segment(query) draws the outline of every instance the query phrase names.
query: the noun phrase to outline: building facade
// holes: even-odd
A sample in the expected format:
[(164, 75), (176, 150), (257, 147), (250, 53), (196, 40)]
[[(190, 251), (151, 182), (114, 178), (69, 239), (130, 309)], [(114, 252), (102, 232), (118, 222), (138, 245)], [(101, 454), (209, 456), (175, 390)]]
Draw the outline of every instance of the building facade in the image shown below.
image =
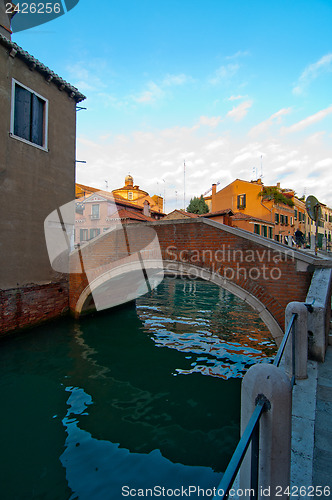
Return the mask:
[(151, 197), (149, 195), (146, 191), (142, 190), (138, 185), (134, 185), (134, 181), (132, 175), (127, 175), (125, 178), (125, 184), (123, 187), (113, 190), (112, 193), (114, 197), (128, 201), (138, 206), (143, 207), (145, 201), (149, 201), (150, 209), (156, 212), (163, 213), (163, 198), (159, 196), (155, 195)]
[[(115, 198), (111, 193), (104, 191), (96, 191), (89, 195), (76, 199), (76, 209), (75, 224), (74, 241), (75, 245), (81, 244), (94, 238), (114, 227), (114, 224), (126, 224), (136, 222), (150, 222), (161, 219), (163, 214), (150, 209), (149, 203), (146, 199), (142, 207), (119, 198)], [(90, 191), (87, 188), (86, 192)]]
[(288, 243), (288, 239), (293, 237), (296, 230), (299, 229), (305, 234), (305, 206), (304, 202), (296, 198), (293, 190), (286, 189), (282, 189), (279, 182), (276, 186), (265, 186), (260, 179), (253, 181), (246, 181), (237, 179), (217, 192), (215, 183), (212, 187), (212, 194), (204, 198), (209, 207), (210, 212), (214, 212), (220, 210), (231, 209), (234, 214), (232, 218), (233, 224), (235, 226), (275, 240), (284, 243)]
[(0, 1), (0, 198), (2, 217), (0, 222), (1, 240), (1, 316), (0, 332), (3, 333), (30, 325), (57, 315), (68, 307), (68, 276), (55, 272), (50, 265), (44, 236), (44, 220), (52, 211), (74, 199), (75, 193), (76, 104), (86, 98), (80, 92), (21, 48), (11, 40), (10, 19), (6, 13), (6, 2)]

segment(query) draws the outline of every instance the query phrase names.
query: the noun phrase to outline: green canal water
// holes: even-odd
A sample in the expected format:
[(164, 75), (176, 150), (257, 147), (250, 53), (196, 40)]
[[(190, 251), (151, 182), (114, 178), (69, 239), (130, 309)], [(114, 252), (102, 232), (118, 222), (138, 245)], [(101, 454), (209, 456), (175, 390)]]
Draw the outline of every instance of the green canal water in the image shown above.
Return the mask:
[(87, 317), (78, 322), (68, 318), (45, 325), (0, 342), (1, 432), (0, 498), (4, 500), (25, 499), (69, 499), (96, 500), (121, 499), (124, 485), (137, 490), (156, 487), (175, 488), (193, 485), (208, 489), (218, 485), (239, 438), (240, 398), (241, 378), (250, 365), (257, 362), (267, 362), (275, 355), (276, 347), (266, 327), (246, 304), (227, 292), (208, 282), (166, 278), (155, 290), (128, 306)]

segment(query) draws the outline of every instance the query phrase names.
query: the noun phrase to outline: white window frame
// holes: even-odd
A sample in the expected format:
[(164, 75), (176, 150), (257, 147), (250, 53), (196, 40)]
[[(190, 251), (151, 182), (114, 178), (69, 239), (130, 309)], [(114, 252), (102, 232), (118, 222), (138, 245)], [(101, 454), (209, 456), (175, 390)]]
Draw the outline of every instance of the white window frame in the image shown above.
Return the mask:
[[(15, 139), (30, 145), (38, 149), (48, 152), (48, 107), (49, 101), (38, 93), (20, 82), (12, 77), (12, 84), (11, 107), (10, 135), (10, 136)], [(42, 100), (43, 100), (45, 104), (44, 109), (44, 129), (43, 133), (44, 141), (43, 147), (38, 144), (34, 143), (14, 134), (14, 127), (15, 105), (15, 86), (18, 85), (31, 93), (35, 95)]]

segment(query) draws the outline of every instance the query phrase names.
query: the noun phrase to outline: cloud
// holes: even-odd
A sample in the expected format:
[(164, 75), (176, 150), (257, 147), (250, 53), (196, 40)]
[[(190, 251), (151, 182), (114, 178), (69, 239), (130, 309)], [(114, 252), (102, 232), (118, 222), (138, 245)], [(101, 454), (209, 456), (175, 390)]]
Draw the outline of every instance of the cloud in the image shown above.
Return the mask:
[(178, 86), (193, 81), (191, 77), (184, 74), (180, 74), (176, 75), (167, 74), (165, 78), (162, 81), (162, 86)]
[[(240, 137), (229, 132), (221, 134), (219, 129), (186, 127), (174, 127), (146, 132), (138, 130), (127, 134), (108, 133), (107, 129), (103, 131), (103, 138), (95, 140), (85, 139), (79, 135), (77, 145), (77, 157), (87, 161), (86, 165), (77, 164), (77, 182), (103, 189), (107, 179), (110, 191), (123, 185), (124, 177), (130, 172), (135, 182), (152, 195), (166, 193), (166, 210), (171, 211), (174, 207), (183, 208), (183, 161), (186, 160), (186, 199), (188, 204), (191, 197), (199, 195), (210, 188), (212, 182), (222, 181), (219, 187), (221, 189), (236, 178), (241, 178), (249, 181), (255, 177), (255, 171), (260, 175), (262, 158), (264, 184), (271, 185), (281, 181), (282, 187), (294, 189), (301, 196), (306, 188), (307, 194), (312, 194), (325, 203), (332, 206), (332, 159), (331, 148), (327, 138), (316, 143), (295, 135), (270, 137), (259, 140), (251, 141), (245, 136)], [(309, 175), (314, 172), (314, 177)]]
[(231, 63), (226, 65), (225, 65), (218, 68), (215, 73), (214, 77), (212, 77), (209, 81), (212, 85), (216, 85), (228, 80), (236, 74), (240, 66), (236, 63)]
[(220, 123), (221, 119), (221, 117), (219, 116), (213, 117), (201, 116), (199, 120), (199, 125), (208, 126), (214, 128)]
[(322, 160), (321, 160), (315, 163), (315, 167), (327, 167), (332, 166), (332, 158), (327, 158)]
[(283, 116), (288, 114), (291, 112), (291, 108), (283, 108), (278, 111), (272, 115), (266, 120), (253, 127), (249, 132), (248, 135), (252, 137), (255, 137), (268, 131), (269, 128), (274, 124), (280, 124), (281, 121)]
[(233, 109), (227, 113), (227, 116), (234, 120), (234, 121), (238, 122), (240, 121), (247, 115), (248, 111), (252, 105), (252, 101), (248, 100), (243, 102), (236, 107), (233, 107)]
[(250, 55), (250, 52), (248, 51), (237, 51), (236, 53), (230, 56), (227, 56), (226, 59), (229, 60), (236, 59), (240, 57), (245, 57)]
[(319, 122), (331, 113), (332, 113), (332, 106), (329, 107), (314, 114), (289, 127), (285, 127), (281, 128), (281, 133), (284, 134), (292, 133), (300, 131), (315, 123)]
[(243, 99), (249, 96), (236, 95), (238, 96), (236, 96), (233, 95), (229, 97), (228, 100), (231, 101)]
[(156, 83), (152, 81), (148, 82), (147, 89), (140, 93), (136, 95), (131, 96), (133, 100), (137, 103), (141, 103), (145, 104), (148, 103), (152, 103), (158, 100), (163, 99), (166, 95), (166, 88), (182, 85), (192, 80), (192, 78), (184, 74), (173, 75), (168, 73), (160, 83)]
[(329, 54), (324, 55), (321, 59), (314, 63), (307, 66), (304, 70), (302, 74), (301, 74), (297, 83), (293, 89), (293, 94), (298, 95), (303, 94), (305, 90), (310, 84), (314, 80), (322, 74), (332, 71), (332, 53), (327, 53)]
[(137, 102), (138, 103), (149, 103), (154, 102), (159, 99), (163, 98), (165, 94), (161, 87), (159, 86), (155, 83), (151, 81), (152, 82), (149, 82), (147, 86), (147, 90), (146, 90), (139, 94), (135, 96), (135, 95), (132, 96), (133, 100)]

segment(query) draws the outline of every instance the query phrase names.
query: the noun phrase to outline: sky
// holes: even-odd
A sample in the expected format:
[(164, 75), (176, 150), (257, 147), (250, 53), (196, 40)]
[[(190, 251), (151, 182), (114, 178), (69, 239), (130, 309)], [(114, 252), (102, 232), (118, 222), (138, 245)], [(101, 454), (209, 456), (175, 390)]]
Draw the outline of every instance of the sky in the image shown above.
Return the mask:
[(280, 183), (282, 188), (293, 188), (299, 196), (312, 194), (332, 208), (332, 0), (281, 0), (277, 2), (249, 0), (102, 0), (95, 2), (80, 0), (77, 6), (64, 15), (45, 24), (13, 34), (13, 40), (81, 91), (88, 98), (80, 104), (88, 109), (77, 111), (77, 161), (76, 178), (77, 182), (108, 190), (122, 187), (126, 174), (131, 173), (135, 183), (151, 194), (165, 196), (165, 212), (187, 206), (191, 197), (207, 193), (213, 183), (219, 183), (218, 190), (238, 178), (249, 181), (261, 177), (265, 185)]

